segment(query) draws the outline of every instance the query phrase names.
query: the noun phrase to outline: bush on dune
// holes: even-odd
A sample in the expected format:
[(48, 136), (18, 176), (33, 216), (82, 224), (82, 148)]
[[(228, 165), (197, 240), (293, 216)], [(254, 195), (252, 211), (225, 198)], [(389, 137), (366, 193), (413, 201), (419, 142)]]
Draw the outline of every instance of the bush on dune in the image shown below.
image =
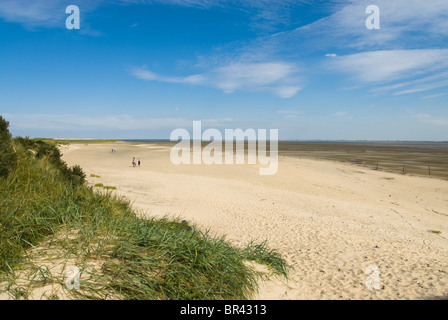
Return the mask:
[(72, 167), (68, 167), (66, 163), (61, 159), (62, 155), (56, 144), (52, 144), (48, 142), (41, 140), (36, 140), (22, 137), (18, 137), (13, 140), (18, 144), (19, 144), (28, 151), (32, 150), (34, 152), (37, 159), (41, 159), (45, 158), (55, 167), (60, 170), (63, 176), (75, 185), (81, 185), (85, 183), (86, 176), (81, 167), (77, 165)]
[(8, 122), (0, 116), (0, 177), (6, 178), (10, 172), (10, 171), (14, 169), (17, 163), (17, 156), (13, 147), (12, 142), (11, 135), (8, 129), (10, 123)]

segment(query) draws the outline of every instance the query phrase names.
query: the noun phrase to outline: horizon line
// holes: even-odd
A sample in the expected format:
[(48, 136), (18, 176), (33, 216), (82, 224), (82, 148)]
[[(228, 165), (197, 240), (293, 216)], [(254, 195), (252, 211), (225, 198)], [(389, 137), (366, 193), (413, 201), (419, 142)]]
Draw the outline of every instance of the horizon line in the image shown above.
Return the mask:
[[(428, 143), (448, 143), (448, 140), (415, 140), (393, 139), (303, 139), (294, 138), (290, 139), (279, 139), (278, 142), (404, 142), (411, 143), (409, 142)], [(109, 141), (111, 140), (127, 142), (149, 141), (172, 142), (177, 142), (189, 140), (191, 142), (198, 141), (207, 142), (211, 142), (213, 141), (193, 139), (188, 139), (173, 141), (169, 139), (153, 138), (128, 138), (124, 139), (118, 138), (63, 138), (41, 137), (30, 138), (33, 139), (50, 139), (54, 140), (77, 141)], [(222, 141), (243, 141), (241, 140), (227, 140), (223, 139)], [(245, 139), (244, 141), (257, 141), (259, 140), (249, 140)], [(266, 139), (267, 143), (272, 140)], [(15, 136), (16, 138), (21, 136)]]

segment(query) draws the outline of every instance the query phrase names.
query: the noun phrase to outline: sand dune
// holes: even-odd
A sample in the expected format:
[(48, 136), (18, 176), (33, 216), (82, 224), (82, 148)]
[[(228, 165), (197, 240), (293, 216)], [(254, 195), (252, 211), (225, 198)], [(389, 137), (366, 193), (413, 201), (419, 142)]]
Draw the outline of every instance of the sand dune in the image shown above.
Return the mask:
[[(170, 162), (168, 145), (117, 143), (92, 145), (72, 145), (63, 150), (65, 160), (69, 165), (80, 164), (88, 175), (95, 174), (101, 178), (88, 178), (89, 182), (118, 187), (116, 193), (129, 198), (143, 216), (175, 216), (195, 223), (212, 234), (223, 235), (237, 245), (267, 240), (268, 246), (281, 252), (291, 266), (289, 281), (273, 279), (260, 283), (260, 291), (256, 299), (418, 299), (448, 296), (448, 181), (427, 177), (416, 177), (371, 170), (353, 165), (329, 161), (319, 161), (280, 156), (278, 173), (274, 176), (259, 176), (259, 166), (247, 165), (201, 165), (175, 166)], [(366, 285), (367, 278), (366, 267), (376, 265), (379, 270), (380, 289), (369, 290)], [(143, 164), (140, 168), (131, 167), (132, 157), (140, 158)], [(112, 153), (110, 148), (116, 148), (119, 152)]]

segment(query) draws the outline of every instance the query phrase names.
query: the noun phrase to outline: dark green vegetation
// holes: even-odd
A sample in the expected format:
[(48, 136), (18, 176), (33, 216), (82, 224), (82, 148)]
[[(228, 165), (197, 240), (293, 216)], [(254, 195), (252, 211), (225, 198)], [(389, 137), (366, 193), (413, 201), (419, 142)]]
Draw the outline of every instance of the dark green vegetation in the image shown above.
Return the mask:
[(14, 139), (17, 144), (24, 148), (29, 152), (33, 153), (37, 159), (45, 159), (62, 174), (63, 178), (68, 181), (74, 185), (80, 185), (85, 183), (86, 176), (81, 167), (77, 165), (70, 168), (65, 163), (61, 158), (62, 155), (59, 150), (56, 143), (51, 143), (40, 140), (35, 140), (27, 138), (18, 137)]
[(14, 169), (17, 164), (17, 157), (14, 150), (11, 139), (11, 135), (8, 129), (9, 123), (0, 116), (0, 177), (7, 177), (10, 171)]
[[(0, 293), (14, 299), (66, 298), (93, 299), (249, 299), (256, 291), (260, 274), (247, 262), (252, 261), (266, 265), (273, 274), (287, 276), (287, 265), (277, 252), (267, 248), (265, 243), (258, 245), (248, 244), (246, 248), (237, 248), (223, 238), (215, 238), (199, 230), (196, 226), (167, 219), (140, 219), (125, 199), (118, 198), (110, 193), (96, 192), (84, 183), (85, 175), (80, 167), (67, 168), (56, 145), (49, 142), (24, 138), (16, 138), (12, 140), (7, 129), (2, 131), (0, 161), (5, 170), (0, 178)], [(71, 265), (79, 267), (81, 273), (79, 290), (67, 290), (65, 286), (64, 268)], [(38, 295), (35, 290), (52, 287), (50, 291), (40, 290)]]

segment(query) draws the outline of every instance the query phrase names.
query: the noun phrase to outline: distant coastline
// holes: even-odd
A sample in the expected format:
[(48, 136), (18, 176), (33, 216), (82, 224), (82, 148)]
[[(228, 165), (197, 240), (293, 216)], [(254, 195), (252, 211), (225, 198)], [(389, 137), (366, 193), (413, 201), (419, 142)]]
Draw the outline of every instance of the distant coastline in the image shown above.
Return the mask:
[[(348, 144), (368, 145), (403, 146), (414, 146), (412, 145), (424, 146), (429, 144), (434, 145), (446, 146), (448, 149), (448, 141), (438, 141), (398, 140), (317, 140), (301, 140), (288, 139), (284, 140), (279, 140), (279, 144)], [(76, 141), (83, 142), (87, 142), (91, 141), (108, 143), (106, 142), (116, 142), (123, 141), (121, 142), (140, 143), (167, 143), (174, 142), (167, 139), (117, 139), (73, 138), (43, 138), (41, 139), (63, 140), (61, 141), (76, 142)]]

